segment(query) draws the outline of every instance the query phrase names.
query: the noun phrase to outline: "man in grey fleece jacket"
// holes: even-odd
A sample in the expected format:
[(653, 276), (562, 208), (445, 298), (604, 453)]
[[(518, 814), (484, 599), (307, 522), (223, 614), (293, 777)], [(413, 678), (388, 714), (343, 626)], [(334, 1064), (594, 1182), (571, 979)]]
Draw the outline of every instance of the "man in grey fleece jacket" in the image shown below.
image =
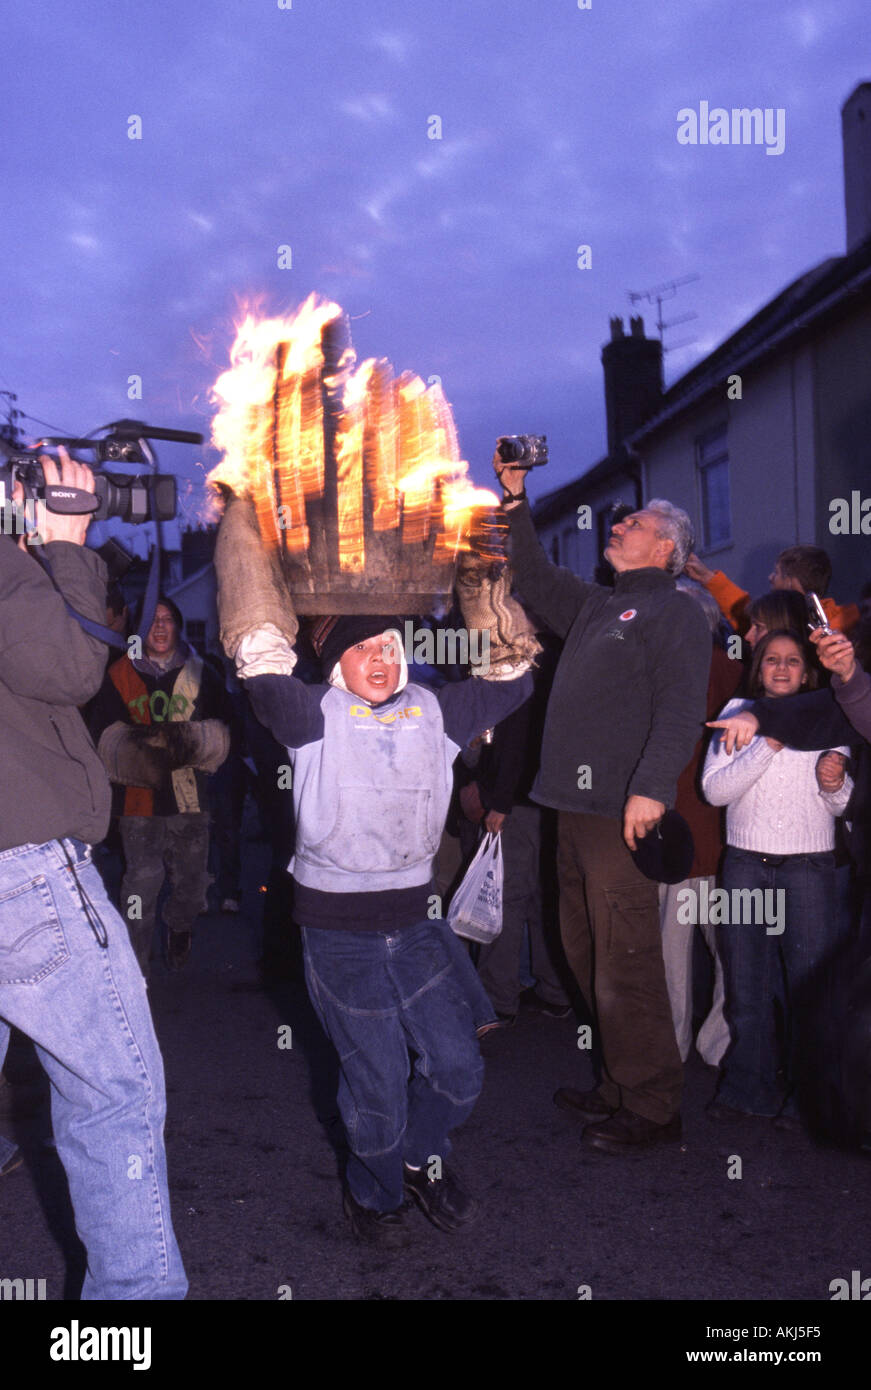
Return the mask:
[(674, 585), (693, 543), (689, 517), (669, 504), (654, 501), (614, 526), (605, 556), (617, 573), (614, 590), (589, 583), (548, 562), (537, 540), (523, 489), (523, 472), (497, 462), (510, 528), (510, 553), (519, 594), (565, 642), (547, 708), (540, 767), (531, 798), (559, 810), (560, 925), (565, 953), (597, 1026), (602, 1061), (600, 1086), (589, 1092), (558, 1089), (554, 1102), (585, 1121), (584, 1142), (614, 1154), (680, 1139), (681, 1064), (670, 1011), (661, 948), (657, 885), (638, 870), (631, 853), (674, 803), (678, 777), (690, 758), (704, 721), (711, 648), (709, 630), (700, 608)]

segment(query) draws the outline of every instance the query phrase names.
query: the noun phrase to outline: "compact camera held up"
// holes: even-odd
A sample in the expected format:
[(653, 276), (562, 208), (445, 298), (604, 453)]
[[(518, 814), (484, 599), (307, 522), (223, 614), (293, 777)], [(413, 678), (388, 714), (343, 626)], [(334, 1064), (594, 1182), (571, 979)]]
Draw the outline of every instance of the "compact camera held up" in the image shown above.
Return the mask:
[(520, 435), (516, 436), (501, 436), (497, 441), (496, 451), (502, 463), (511, 463), (516, 469), (526, 469), (546, 464), (548, 460), (548, 449), (545, 435)]

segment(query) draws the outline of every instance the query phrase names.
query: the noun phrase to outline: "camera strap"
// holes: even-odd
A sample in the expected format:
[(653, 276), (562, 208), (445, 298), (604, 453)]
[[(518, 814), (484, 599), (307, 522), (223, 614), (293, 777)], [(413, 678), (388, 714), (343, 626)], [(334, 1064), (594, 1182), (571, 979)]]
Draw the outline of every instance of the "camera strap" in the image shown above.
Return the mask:
[[(129, 648), (129, 639), (106, 626), (79, 613), (67, 600), (58, 586), (49, 562), (43, 551), (33, 546), (30, 551), (37, 558), (63, 600), (67, 612), (82, 628), (85, 632), (111, 647), (127, 652)], [(155, 545), (148, 577), (140, 627), (143, 634), (147, 635), (153, 622), (156, 608), (159, 588), (159, 548)]]

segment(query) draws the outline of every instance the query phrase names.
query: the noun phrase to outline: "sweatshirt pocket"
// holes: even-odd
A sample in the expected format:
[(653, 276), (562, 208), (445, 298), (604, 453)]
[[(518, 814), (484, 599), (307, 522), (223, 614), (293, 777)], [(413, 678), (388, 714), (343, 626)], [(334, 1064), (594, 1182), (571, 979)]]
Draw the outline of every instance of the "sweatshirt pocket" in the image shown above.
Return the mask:
[(420, 788), (379, 788), (368, 785), (364, 787), (340, 786), (337, 815), (331, 831), (318, 842), (309, 842), (309, 849), (320, 859), (340, 869), (352, 872), (377, 874), (406, 869), (434, 855), (438, 847), (439, 837), (431, 823), (429, 790)]

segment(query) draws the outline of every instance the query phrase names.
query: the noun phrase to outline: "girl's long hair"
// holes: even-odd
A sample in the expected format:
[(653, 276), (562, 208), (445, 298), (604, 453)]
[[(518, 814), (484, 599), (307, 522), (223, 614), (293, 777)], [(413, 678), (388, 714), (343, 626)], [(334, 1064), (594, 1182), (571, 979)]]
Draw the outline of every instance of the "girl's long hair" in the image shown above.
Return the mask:
[(749, 603), (746, 613), (751, 625), (758, 622), (769, 631), (794, 632), (801, 637), (805, 636), (807, 629), (807, 606), (805, 597), (793, 590), (774, 590), (760, 596)]
[(762, 684), (761, 673), (762, 662), (766, 652), (772, 641), (779, 638), (786, 638), (796, 646), (803, 660), (806, 678), (805, 685), (801, 688), (805, 691), (816, 690), (818, 686), (818, 674), (813, 661), (813, 647), (801, 634), (789, 629), (776, 629), (765, 634), (755, 646), (748, 679), (748, 696), (753, 699), (765, 697), (766, 693)]

